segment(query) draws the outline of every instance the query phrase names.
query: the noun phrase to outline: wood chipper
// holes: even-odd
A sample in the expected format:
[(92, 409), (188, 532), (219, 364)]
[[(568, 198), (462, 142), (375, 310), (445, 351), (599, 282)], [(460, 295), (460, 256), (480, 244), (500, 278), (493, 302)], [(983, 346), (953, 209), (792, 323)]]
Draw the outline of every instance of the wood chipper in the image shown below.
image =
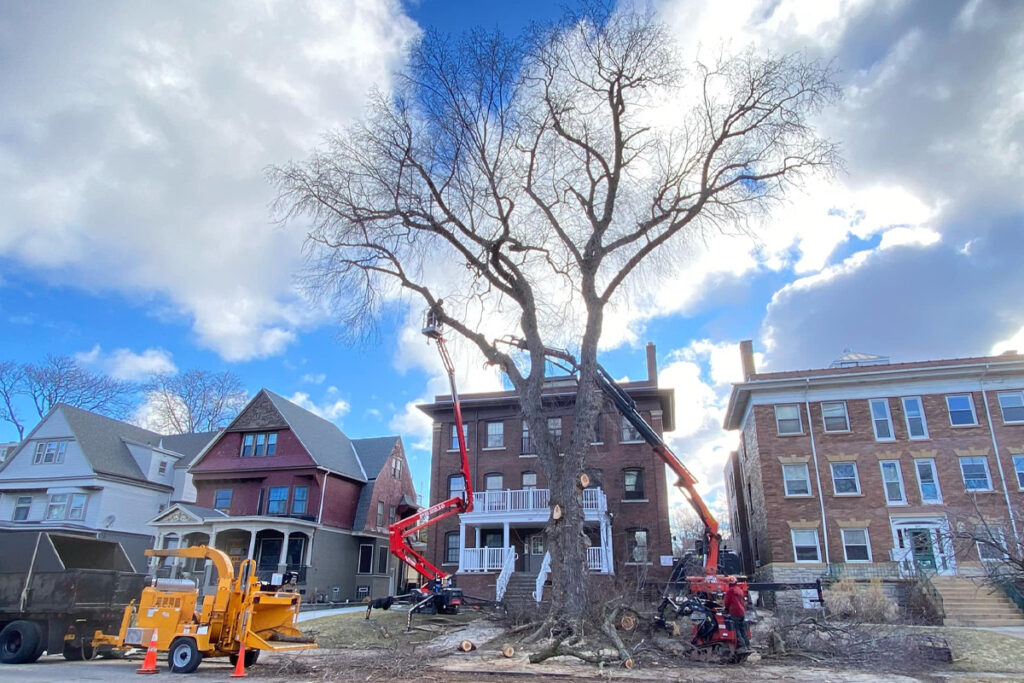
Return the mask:
[(178, 549), (146, 550), (147, 556), (207, 559), (213, 563), (218, 577), (215, 593), (205, 596), (197, 611), (198, 590), (192, 581), (155, 578), (152, 585), (144, 589), (138, 602), (133, 601), (125, 608), (119, 634), (113, 635), (95, 631), (92, 646), (109, 645), (117, 648), (149, 646), (154, 629), (157, 629), (157, 650), (166, 651), (171, 672), (190, 673), (196, 670), (204, 657), (226, 656), (236, 663), (244, 643), (244, 662), (246, 666), (254, 664), (262, 650), (281, 651), (316, 648), (315, 639), (303, 635), (295, 626), (300, 604), (300, 595), (288, 587), (287, 575), (282, 575), (281, 585), (263, 585), (257, 577), (255, 561), (248, 559), (243, 561), (237, 578), (229, 557), (220, 550), (205, 545)]

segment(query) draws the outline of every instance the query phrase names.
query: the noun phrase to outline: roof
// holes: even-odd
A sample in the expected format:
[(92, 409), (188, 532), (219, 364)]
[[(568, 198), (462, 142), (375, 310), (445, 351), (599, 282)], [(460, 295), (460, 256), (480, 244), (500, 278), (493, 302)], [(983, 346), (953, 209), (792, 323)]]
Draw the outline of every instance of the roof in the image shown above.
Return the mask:
[(229, 516), (222, 511), (197, 505), (191, 503), (177, 502), (173, 505), (179, 507), (203, 519), (214, 518), (225, 518)]
[[(359, 439), (353, 440), (354, 447), (366, 471), (369, 475), (368, 480), (373, 481), (381, 471), (395, 446), (401, 438), (397, 436), (380, 437)], [(353, 529), (358, 530), (364, 529), (369, 511), (374, 487), (370, 484), (362, 488), (356, 508), (353, 524)]]
[(194, 460), (204, 448), (219, 432), (215, 431), (187, 434), (169, 435), (162, 437), (162, 447), (183, 455), (175, 465), (175, 469), (184, 469), (191, 465)]
[(874, 382), (881, 383), (905, 379), (909, 376), (966, 376), (1003, 372), (1024, 373), (1024, 355), (1014, 352), (1008, 352), (997, 356), (987, 356), (929, 360), (884, 364), (879, 363), (846, 367), (835, 367), (751, 374), (743, 383), (734, 383), (724, 423), (725, 429), (739, 429), (752, 393), (762, 390), (791, 387), (812, 382), (837, 384)]
[(365, 529), (367, 517), (368, 516), (374, 487), (368, 484), (362, 487), (357, 505), (353, 523), (353, 530), (357, 532)]
[(337, 425), (266, 389), (262, 389), (260, 393), (265, 393), (316, 464), (360, 482), (367, 482), (367, 475), (360, 462), (351, 441)]
[(125, 440), (158, 448), (162, 436), (154, 432), (123, 422), (64, 404), (59, 404), (53, 409), (60, 411), (65, 418), (86, 459), (90, 464), (94, 472), (149, 482), (128, 449)]

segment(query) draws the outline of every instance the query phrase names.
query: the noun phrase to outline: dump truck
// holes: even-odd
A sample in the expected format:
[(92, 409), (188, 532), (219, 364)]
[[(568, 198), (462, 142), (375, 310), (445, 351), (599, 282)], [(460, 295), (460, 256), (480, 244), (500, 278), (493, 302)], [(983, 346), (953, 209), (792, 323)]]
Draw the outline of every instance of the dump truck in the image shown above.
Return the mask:
[(117, 627), (126, 606), (141, 593), (147, 581), (146, 575), (136, 572), (120, 544), (112, 541), (55, 532), (16, 531), (3, 534), (3, 550), (0, 554), (0, 664), (34, 663), (45, 650), (51, 654), (62, 653), (67, 659), (91, 659), (96, 653), (90, 636), (97, 630), (110, 630)]

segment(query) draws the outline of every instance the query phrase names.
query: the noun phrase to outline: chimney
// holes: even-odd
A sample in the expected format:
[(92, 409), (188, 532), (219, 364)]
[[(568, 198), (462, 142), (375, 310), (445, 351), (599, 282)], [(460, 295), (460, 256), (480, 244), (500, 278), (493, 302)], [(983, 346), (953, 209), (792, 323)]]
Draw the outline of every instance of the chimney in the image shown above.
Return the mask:
[(654, 343), (649, 341), (646, 345), (647, 373), (648, 377), (648, 383), (653, 386), (657, 386), (658, 381), (657, 370), (657, 366), (656, 347)]
[(752, 340), (744, 340), (740, 342), (740, 350), (744, 381), (749, 380), (756, 372), (753, 353)]

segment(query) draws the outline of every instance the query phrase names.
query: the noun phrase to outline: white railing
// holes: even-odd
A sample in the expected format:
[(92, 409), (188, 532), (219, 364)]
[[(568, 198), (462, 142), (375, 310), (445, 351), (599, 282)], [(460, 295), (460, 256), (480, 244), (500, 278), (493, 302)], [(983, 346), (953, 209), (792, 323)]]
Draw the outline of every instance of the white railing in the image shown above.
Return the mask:
[(496, 601), (501, 601), (507, 588), (508, 583), (514, 570), (517, 555), (512, 547), (506, 548), (505, 558), (503, 566), (496, 583)]
[[(550, 506), (550, 491), (546, 489), (524, 489), (520, 490), (498, 490), (475, 492), (473, 498), (474, 512), (513, 512), (546, 511)], [(603, 491), (598, 488), (588, 488), (583, 491), (583, 507), (585, 511), (595, 511), (602, 513), (607, 511), (607, 500)]]
[(587, 549), (587, 566), (590, 571), (602, 572), (603, 573), (607, 571), (605, 564), (606, 553), (604, 548), (599, 546), (595, 547), (592, 546)]
[(541, 603), (543, 596), (543, 587), (550, 572), (550, 567), (551, 559), (550, 552), (546, 552), (536, 580), (535, 590), (533, 596), (536, 602)]
[(473, 573), (499, 571), (505, 566), (506, 555), (512, 552), (510, 548), (486, 548), (462, 548), (459, 573)]

